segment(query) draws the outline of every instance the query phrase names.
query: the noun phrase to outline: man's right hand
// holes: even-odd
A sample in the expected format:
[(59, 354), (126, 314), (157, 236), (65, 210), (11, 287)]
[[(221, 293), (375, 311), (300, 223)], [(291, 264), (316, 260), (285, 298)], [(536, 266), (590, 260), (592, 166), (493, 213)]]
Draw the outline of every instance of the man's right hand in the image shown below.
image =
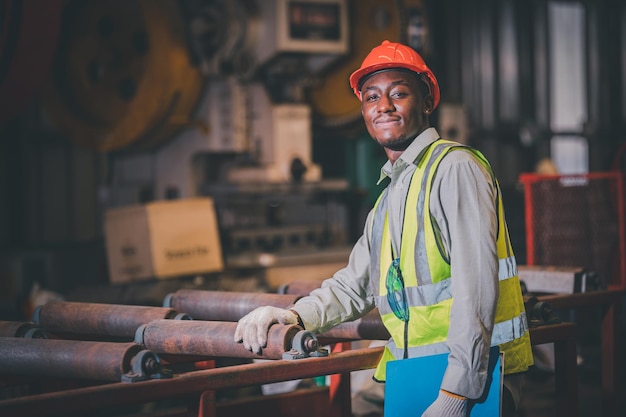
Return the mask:
[(270, 326), (276, 323), (287, 324), (298, 324), (298, 318), (296, 314), (290, 310), (269, 306), (259, 307), (240, 319), (235, 331), (234, 340), (239, 343), (243, 342), (245, 348), (259, 355), (262, 349), (267, 345), (267, 337)]

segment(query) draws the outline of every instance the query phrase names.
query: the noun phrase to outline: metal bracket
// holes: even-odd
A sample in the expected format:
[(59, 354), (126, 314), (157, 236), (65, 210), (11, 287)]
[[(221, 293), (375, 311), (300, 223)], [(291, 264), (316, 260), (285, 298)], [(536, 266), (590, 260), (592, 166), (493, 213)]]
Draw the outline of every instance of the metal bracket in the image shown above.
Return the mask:
[(144, 333), (146, 328), (146, 324), (142, 324), (137, 328), (135, 332), (134, 343), (141, 345), (144, 345)]
[(534, 327), (551, 324), (556, 324), (561, 322), (560, 318), (554, 314), (550, 304), (544, 301), (540, 301), (534, 297), (527, 302), (527, 306), (530, 306), (530, 308), (527, 312), (527, 316), (529, 327)]
[(132, 360), (132, 369), (121, 377), (121, 382), (133, 382), (144, 381), (150, 379), (159, 379), (172, 378), (170, 370), (162, 369), (159, 357), (154, 352), (147, 350), (141, 350)]
[(327, 349), (320, 348), (319, 343), (316, 337), (312, 332), (303, 330), (298, 332), (294, 337), (292, 341), (292, 346), (291, 350), (284, 352), (282, 358), (288, 360), (292, 360), (313, 357), (321, 357), (328, 356), (329, 353)]

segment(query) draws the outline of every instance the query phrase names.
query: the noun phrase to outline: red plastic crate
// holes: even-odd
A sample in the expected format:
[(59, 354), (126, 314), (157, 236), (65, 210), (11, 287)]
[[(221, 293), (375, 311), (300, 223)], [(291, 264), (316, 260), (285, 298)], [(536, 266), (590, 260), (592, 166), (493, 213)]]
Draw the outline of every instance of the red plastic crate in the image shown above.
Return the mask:
[(521, 174), (519, 179), (524, 188), (525, 220), (527, 261), (528, 265), (573, 266), (582, 267), (599, 274), (609, 289), (626, 290), (626, 257), (624, 211), (624, 183), (622, 171), (599, 172), (582, 175), (553, 175)]

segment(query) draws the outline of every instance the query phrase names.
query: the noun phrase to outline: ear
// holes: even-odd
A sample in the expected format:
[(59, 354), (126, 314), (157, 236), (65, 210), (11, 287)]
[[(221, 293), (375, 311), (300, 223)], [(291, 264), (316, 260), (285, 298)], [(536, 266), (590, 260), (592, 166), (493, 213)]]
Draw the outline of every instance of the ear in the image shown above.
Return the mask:
[(434, 108), (434, 102), (433, 97), (429, 94), (423, 99), (422, 104), (422, 110), (424, 114), (429, 115), (433, 112)]

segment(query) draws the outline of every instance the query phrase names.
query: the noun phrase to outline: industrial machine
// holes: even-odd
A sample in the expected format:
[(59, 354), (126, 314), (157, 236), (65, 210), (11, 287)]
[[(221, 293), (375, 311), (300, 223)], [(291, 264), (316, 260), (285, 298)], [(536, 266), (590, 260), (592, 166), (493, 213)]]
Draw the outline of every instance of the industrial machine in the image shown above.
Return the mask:
[(235, 182), (284, 182), (292, 179), (318, 181), (321, 177), (320, 169), (311, 162), (311, 110), (304, 100), (304, 90), (310, 79), (334, 61), (349, 52), (348, 0), (278, 0), (262, 1), (244, 0), (188, 1), (184, 2), (135, 0), (131, 2), (70, 2), (64, 11), (62, 40), (56, 64), (44, 98), (44, 108), (52, 124), (78, 145), (94, 148), (102, 152), (151, 150), (180, 133), (186, 132), (199, 142), (186, 148), (189, 163), (193, 154), (201, 152), (246, 154), (246, 161), (230, 171), (228, 178)]
[[(313, 148), (317, 126), (338, 127), (356, 124), (361, 119), (359, 106), (346, 81), (350, 71), (357, 67), (365, 53), (385, 39), (405, 39), (425, 53), (428, 49), (428, 32), (421, 0), (399, 2), (334, 0), (194, 0), (72, 1), (65, 3), (54, 68), (42, 95), (43, 118), (47, 126), (78, 146), (100, 152), (105, 177), (97, 185), (98, 210), (157, 200), (209, 196), (215, 201), (227, 263), (229, 257), (270, 252), (310, 253), (312, 249), (340, 247), (343, 254), (352, 237), (349, 222), (355, 204), (347, 176), (325, 175), (322, 164), (343, 167), (351, 156)], [(344, 146), (325, 134), (315, 140)]]

